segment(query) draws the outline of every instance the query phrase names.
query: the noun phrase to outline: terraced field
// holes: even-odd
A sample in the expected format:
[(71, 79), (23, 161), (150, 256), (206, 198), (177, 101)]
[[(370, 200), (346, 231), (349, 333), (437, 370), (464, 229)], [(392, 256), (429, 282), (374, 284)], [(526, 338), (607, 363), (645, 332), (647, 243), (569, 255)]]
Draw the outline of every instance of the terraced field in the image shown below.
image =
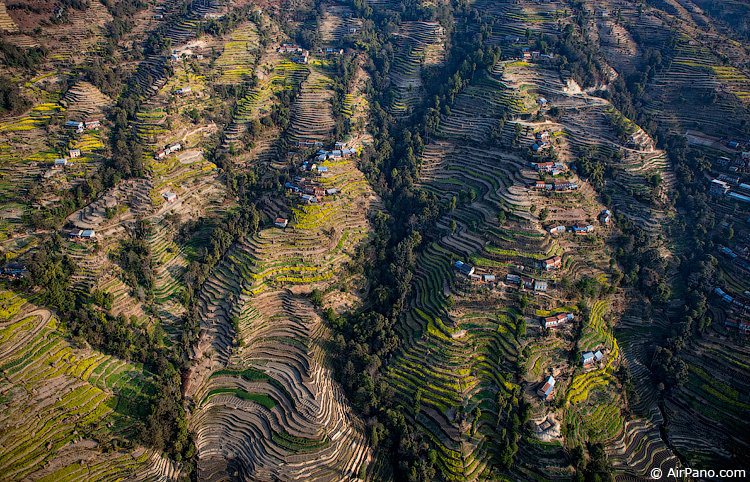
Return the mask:
[[(0, 404), (3, 408), (0, 424), (2, 454), (0, 464), (7, 480), (118, 480), (138, 474), (141, 479), (163, 480), (176, 479), (180, 472), (179, 466), (146, 449), (124, 442), (135, 437), (144, 400), (153, 394), (150, 382), (151, 375), (142, 368), (107, 355), (73, 345), (66, 336), (64, 325), (47, 310), (37, 307), (13, 292), (1, 291), (0, 296), (2, 315), (0, 322), (0, 354), (4, 363), (0, 367), (3, 377), (0, 387)], [(123, 443), (131, 449), (116, 448)]]
[[(335, 282), (345, 276), (342, 267), (368, 235), (368, 213), (377, 206), (377, 199), (351, 159), (323, 162), (328, 171), (319, 181), (324, 188), (338, 191), (318, 204), (294, 206), (292, 198), (277, 201), (293, 206), (289, 212), (274, 213), (290, 217), (290, 226), (284, 229), (274, 227), (263, 229), (253, 238), (236, 243), (205, 284), (199, 296), (201, 331), (187, 393), (195, 408), (191, 419), (198, 449), (200, 478), (211, 480), (236, 477), (253, 479), (314, 480), (355, 479), (374, 458), (364, 436), (362, 423), (351, 411), (339, 386), (332, 380), (325, 350), (327, 328), (306, 297), (314, 288), (325, 292), (327, 297), (336, 297), (343, 286)], [(331, 106), (321, 94), (330, 82), (322, 66), (314, 66), (294, 105), (289, 134), (293, 139), (326, 139), (328, 131), (309, 116), (331, 118)]]
[(685, 465), (734, 468), (748, 461), (748, 361), (750, 236), (750, 56), (740, 3), (695, 0), (597, 1), (477, 0), (472, 2), (165, 0), (146, 2), (33, 2), (0, 2), (2, 105), (0, 116), (0, 414), (0, 469), (7, 480), (439, 480), (644, 480), (652, 471)]

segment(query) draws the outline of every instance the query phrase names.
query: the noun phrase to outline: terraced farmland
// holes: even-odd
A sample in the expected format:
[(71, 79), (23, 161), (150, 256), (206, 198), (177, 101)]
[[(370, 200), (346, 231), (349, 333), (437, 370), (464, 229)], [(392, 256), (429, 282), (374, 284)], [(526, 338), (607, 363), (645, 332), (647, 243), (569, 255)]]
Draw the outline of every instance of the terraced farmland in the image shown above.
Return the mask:
[[(356, 477), (374, 459), (363, 432), (363, 425), (351, 411), (340, 388), (332, 379), (327, 355), (322, 348), (328, 337), (327, 328), (306, 297), (312, 289), (325, 290), (332, 297), (338, 290), (333, 281), (343, 275), (341, 268), (368, 235), (368, 214), (378, 201), (351, 159), (322, 163), (329, 170), (319, 182), (327, 189), (337, 190), (322, 203), (291, 208), (289, 228), (264, 228), (253, 238), (235, 243), (199, 293), (202, 332), (195, 353), (188, 394), (196, 408), (191, 421), (197, 438), (200, 477), (209, 480), (233, 477), (256, 479), (319, 480)], [(331, 105), (320, 94), (330, 81), (322, 67), (314, 67), (294, 104), (289, 134), (294, 139), (326, 139), (327, 131), (310, 116), (331, 118)]]
[(144, 399), (154, 394), (149, 381), (151, 375), (140, 367), (101, 353), (72, 345), (67, 338), (62, 323), (47, 310), (34, 306), (16, 293), (4, 291), (0, 293), (3, 317), (0, 321), (0, 353), (3, 359), (3, 381), (0, 392), (4, 415), (0, 418), (2, 455), (0, 465), (9, 480), (23, 479), (94, 480), (114, 480), (138, 474), (145, 479), (176, 479), (180, 472), (179, 466), (142, 447), (114, 448), (135, 436)]
[(0, 465), (7, 480), (201, 480), (316, 481), (643, 480), (653, 472), (682, 466), (736, 468), (748, 462), (748, 334), (750, 330), (750, 210), (750, 53), (742, 3), (690, 0), (600, 1), (478, 0), (472, 2), (172, 0), (100, 2), (0, 1), (0, 408)]

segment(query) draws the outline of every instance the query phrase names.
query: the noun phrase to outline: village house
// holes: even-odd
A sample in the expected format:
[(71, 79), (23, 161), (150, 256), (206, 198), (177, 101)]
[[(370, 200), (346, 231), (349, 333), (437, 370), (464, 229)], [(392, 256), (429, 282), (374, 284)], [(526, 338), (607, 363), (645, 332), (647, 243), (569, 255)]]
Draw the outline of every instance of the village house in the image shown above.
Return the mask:
[(535, 152), (540, 152), (550, 147), (551, 146), (547, 143), (541, 142), (543, 143), (534, 142), (531, 146), (532, 151)]
[(277, 217), (274, 222), (274, 225), (279, 228), (286, 228), (288, 224), (288, 219), (280, 217)]
[(101, 124), (100, 120), (96, 119), (89, 119), (85, 120), (85, 128), (90, 130), (94, 130), (98, 129), (101, 125)]
[(555, 183), (554, 181), (553, 189), (556, 191), (565, 191), (576, 190), (579, 188), (578, 187), (577, 183), (573, 182), (565, 181), (556, 181)]
[(334, 149), (340, 150), (345, 148), (346, 146), (346, 142), (342, 141), (338, 141), (334, 143)]
[(95, 230), (88, 229), (86, 230), (81, 230), (71, 231), (69, 234), (70, 237), (74, 239), (85, 240), (92, 240), (96, 238)]
[(173, 91), (173, 94), (181, 96), (192, 92), (192, 88), (190, 86), (186, 86), (186, 87), (179, 88)]
[(162, 194), (162, 195), (165, 200), (170, 203), (176, 201), (177, 197), (176, 193), (172, 192), (166, 192)]
[(473, 274), (474, 274), (475, 268), (472, 266), (462, 262), (462, 261), (459, 260), (454, 263), (454, 268), (461, 273), (468, 277), (469, 276)]
[(544, 318), (543, 321), (544, 328), (553, 328), (564, 324), (570, 321), (574, 320), (575, 316), (573, 313), (560, 313), (558, 314), (549, 316)]
[(592, 365), (595, 361), (593, 352), (588, 352), (582, 353), (582, 366), (586, 367)]
[(546, 280), (539, 280), (528, 277), (520, 277), (520, 283), (524, 288), (533, 290), (534, 291), (547, 292), (548, 284)]
[(162, 160), (167, 154), (165, 150), (162, 149), (155, 152), (154, 157), (157, 160)]
[(308, 50), (304, 50), (298, 55), (293, 56), (291, 60), (296, 63), (301, 64), (308, 64), (309, 62), (309, 52)]
[(562, 260), (561, 256), (555, 256), (548, 259), (544, 260), (539, 263), (541, 268), (547, 271), (556, 270), (562, 268)]
[(521, 285), (521, 277), (518, 275), (510, 273), (506, 275), (506, 283), (517, 285)]
[(318, 141), (305, 140), (301, 140), (297, 142), (297, 148), (323, 147), (323, 143)]
[(76, 121), (70, 120), (65, 123), (65, 127), (71, 129), (75, 130), (75, 132), (80, 133), (84, 132), (84, 123), (79, 121)]
[(726, 195), (729, 192), (730, 188), (729, 184), (727, 182), (717, 179), (712, 179), (709, 190), (709, 194), (717, 197)]
[(601, 223), (606, 225), (610, 223), (611, 219), (611, 213), (608, 209), (604, 209), (598, 216)]
[(580, 224), (576, 223), (578, 224), (573, 225), (572, 230), (575, 234), (579, 235), (583, 235), (594, 232), (594, 226), (592, 225)]
[(80, 149), (73, 149), (69, 150), (69, 157), (72, 158), (77, 158), (81, 156), (81, 153)]
[(320, 52), (323, 53), (328, 56), (333, 55), (343, 55), (344, 51), (343, 49), (338, 49), (332, 48), (328, 47), (330, 48), (325, 48), (325, 50), (319, 49)]
[(531, 163), (532, 167), (534, 167), (537, 172), (546, 173), (556, 176), (563, 173), (567, 171), (567, 168), (564, 163), (548, 161), (547, 162)]
[(551, 228), (547, 231), (552, 235), (555, 235), (565, 233), (566, 229), (566, 227), (562, 225), (558, 225)]
[(325, 194), (328, 196), (338, 194), (338, 192), (339, 192), (337, 188), (330, 188), (325, 190)]
[(482, 281), (489, 283), (495, 282), (496, 280), (496, 276), (493, 274), (483, 274), (482, 277)]
[(549, 131), (545, 130), (544, 131), (536, 132), (535, 135), (535, 140), (539, 143), (548, 143), (550, 140), (550, 135)]
[(599, 349), (595, 352), (590, 351), (582, 353), (582, 367), (588, 367), (602, 360), (604, 355)]
[(723, 156), (716, 159), (713, 164), (718, 167), (726, 167), (730, 165), (732, 161), (727, 157)]
[(731, 296), (720, 288), (721, 287), (716, 287), (714, 290), (715, 293), (722, 298), (722, 300), (726, 302), (727, 303), (733, 303), (734, 300), (732, 296)]
[(299, 46), (295, 44), (289, 43), (282, 43), (278, 49), (277, 50), (278, 53), (283, 53), (281, 54), (290, 53), (294, 53), (301, 52), (303, 49)]
[(742, 202), (749, 203), (750, 203), (750, 197), (739, 193), (733, 192), (729, 192), (727, 196), (731, 198)]
[(536, 163), (532, 162), (531, 166), (535, 168), (536, 171), (543, 172), (547, 172), (553, 168), (555, 164), (555, 163), (551, 161), (547, 161), (545, 162), (540, 162)]
[(552, 396), (556, 382), (553, 376), (549, 376), (542, 386), (537, 392), (538, 396), (545, 400), (551, 400)]
[(54, 160), (54, 167), (64, 167), (68, 164), (68, 160), (65, 158), (59, 158)]

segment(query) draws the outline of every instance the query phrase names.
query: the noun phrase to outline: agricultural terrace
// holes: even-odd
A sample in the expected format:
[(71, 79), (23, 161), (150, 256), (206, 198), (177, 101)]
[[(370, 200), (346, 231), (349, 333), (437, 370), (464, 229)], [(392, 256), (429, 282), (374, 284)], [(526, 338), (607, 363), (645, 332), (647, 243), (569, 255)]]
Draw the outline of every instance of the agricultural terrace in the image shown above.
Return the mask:
[[(191, 419), (199, 454), (199, 471), (201, 478), (216, 479), (235, 473), (243, 477), (294, 480), (325, 479), (358, 476), (374, 459), (364, 435), (362, 423), (351, 413), (341, 389), (332, 379), (325, 352), (321, 348), (328, 336), (327, 328), (306, 295), (314, 289), (323, 294), (324, 303), (336, 309), (361, 288), (362, 280), (348, 275), (344, 267), (369, 233), (368, 213), (379, 206), (379, 202), (352, 159), (338, 159), (319, 164), (328, 170), (316, 179), (322, 188), (336, 191), (317, 204), (301, 204), (298, 195), (289, 193), (264, 201), (263, 210), (272, 219), (282, 215), (290, 221), (286, 228), (267, 227), (251, 238), (234, 243), (197, 295), (202, 327), (188, 387), (188, 395), (195, 407)], [(333, 123), (330, 84), (325, 61), (317, 59), (304, 68), (310, 70), (294, 103), (288, 131), (289, 139), (329, 141)], [(284, 60), (274, 67), (274, 75), (283, 76)], [(281, 83), (273, 79), (266, 84), (269, 89)]]
[(150, 451), (134, 445), (128, 440), (136, 436), (146, 401), (153, 393), (150, 374), (140, 367), (101, 353), (72, 345), (66, 336), (64, 325), (48, 311), (34, 306), (21, 296), (9, 291), (1, 291), (0, 296), (0, 355), (3, 361), (0, 368), (3, 378), (0, 388), (0, 404), (3, 414), (0, 418), (0, 444), (3, 448), (0, 463), (4, 476), (11, 479), (58, 480), (115, 480), (129, 477), (137, 473), (139, 477), (165, 480), (176, 479), (180, 468)]

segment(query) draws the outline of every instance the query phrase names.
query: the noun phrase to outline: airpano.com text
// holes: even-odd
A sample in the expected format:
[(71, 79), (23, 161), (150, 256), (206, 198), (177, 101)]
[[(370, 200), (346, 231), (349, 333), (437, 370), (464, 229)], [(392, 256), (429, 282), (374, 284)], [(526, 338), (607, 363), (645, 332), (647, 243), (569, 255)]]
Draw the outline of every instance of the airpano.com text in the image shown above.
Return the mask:
[(723, 479), (740, 478), (744, 479), (746, 476), (746, 470), (742, 469), (724, 469), (720, 470), (704, 469), (682, 468), (670, 468), (665, 471), (659, 468), (655, 468), (651, 470), (651, 478), (657, 480), (665, 477), (669, 480), (676, 479), (694, 478), (709, 479)]

